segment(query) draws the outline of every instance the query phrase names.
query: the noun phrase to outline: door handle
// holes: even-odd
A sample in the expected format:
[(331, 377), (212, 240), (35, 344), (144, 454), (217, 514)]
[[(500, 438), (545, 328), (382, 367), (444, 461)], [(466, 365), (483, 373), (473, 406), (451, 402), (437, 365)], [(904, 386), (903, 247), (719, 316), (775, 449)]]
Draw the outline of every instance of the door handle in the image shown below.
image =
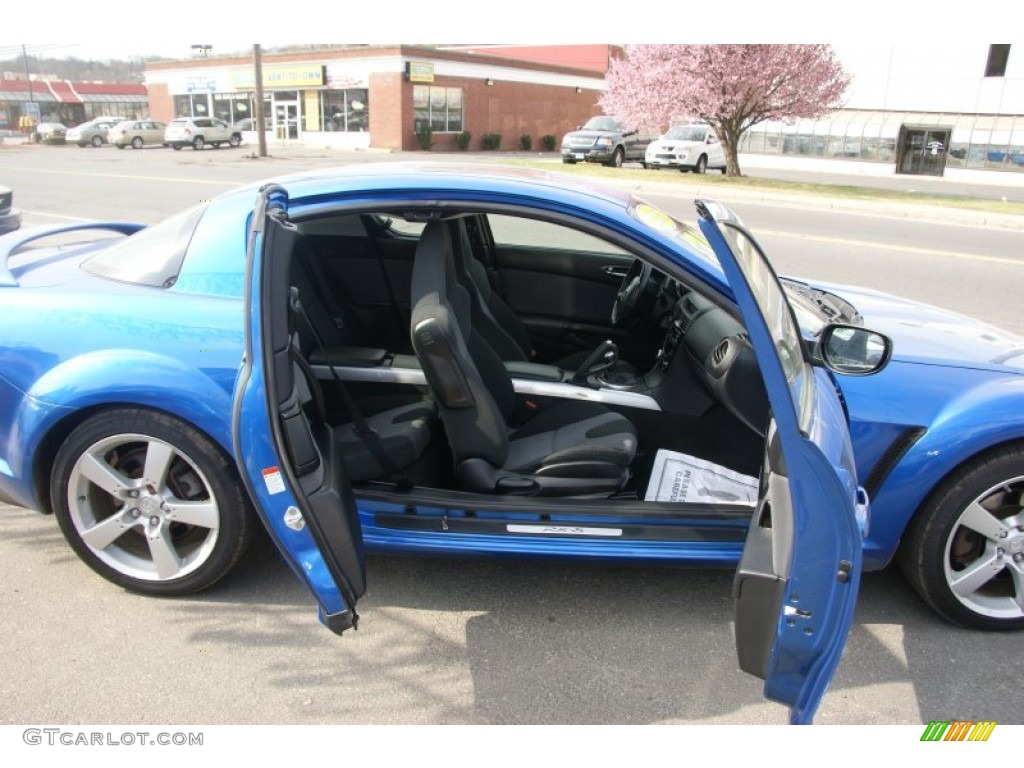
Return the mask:
[(628, 272), (628, 268), (624, 267), (610, 265), (603, 267), (604, 273), (611, 277), (619, 278), (620, 280), (625, 278)]

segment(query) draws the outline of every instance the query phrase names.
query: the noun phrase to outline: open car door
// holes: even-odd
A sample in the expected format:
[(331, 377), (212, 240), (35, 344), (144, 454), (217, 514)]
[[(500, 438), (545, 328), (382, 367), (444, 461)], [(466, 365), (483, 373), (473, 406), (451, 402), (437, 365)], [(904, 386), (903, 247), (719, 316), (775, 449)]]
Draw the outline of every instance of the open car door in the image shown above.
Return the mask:
[(279, 185), (262, 189), (248, 236), (245, 309), (247, 326), (245, 354), (235, 389), (232, 419), (234, 450), (240, 473), (258, 512), (286, 561), (316, 598), (322, 623), (338, 634), (357, 625), (356, 603), (365, 591), (365, 567), (360, 529), (355, 501), (329, 426), (310, 415), (310, 388), (317, 384), (308, 380), (293, 353), (288, 318), (290, 295), (288, 273), (296, 230), (288, 220), (288, 195)]
[(701, 229), (717, 255), (739, 306), (763, 376), (772, 414), (767, 436), (759, 496), (734, 584), (736, 643), (741, 669), (765, 680), (764, 696), (790, 706), (792, 723), (809, 723), (837, 667), (854, 612), (861, 568), (862, 538), (866, 533), (867, 502), (857, 483), (846, 415), (828, 370), (812, 363), (798, 326), (777, 277), (754, 239), (731, 212), (713, 203), (697, 202)]

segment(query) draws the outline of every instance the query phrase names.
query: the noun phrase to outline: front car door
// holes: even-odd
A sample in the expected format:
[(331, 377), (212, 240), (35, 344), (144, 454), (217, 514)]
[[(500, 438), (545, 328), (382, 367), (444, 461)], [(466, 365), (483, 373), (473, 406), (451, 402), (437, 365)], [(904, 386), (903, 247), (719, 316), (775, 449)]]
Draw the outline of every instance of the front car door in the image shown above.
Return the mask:
[(701, 229), (717, 255), (740, 307), (764, 380), (772, 412), (759, 498), (735, 581), (737, 648), (741, 669), (764, 679), (764, 696), (790, 706), (792, 723), (809, 723), (837, 667), (854, 612), (868, 509), (858, 488), (846, 416), (829, 372), (824, 367), (812, 365), (798, 326), (779, 281), (756, 242), (732, 213), (713, 203), (698, 203)]
[(235, 388), (232, 421), (234, 448), (242, 478), (258, 513), (285, 560), (317, 600), (321, 622), (338, 634), (357, 625), (356, 603), (365, 591), (365, 569), (361, 534), (355, 502), (330, 426), (316, 421), (308, 406), (311, 383), (294, 358), (287, 314), (291, 310), (288, 273), (296, 231), (288, 220), (286, 191), (272, 185), (262, 190), (252, 221), (247, 250), (246, 295), (246, 350)]

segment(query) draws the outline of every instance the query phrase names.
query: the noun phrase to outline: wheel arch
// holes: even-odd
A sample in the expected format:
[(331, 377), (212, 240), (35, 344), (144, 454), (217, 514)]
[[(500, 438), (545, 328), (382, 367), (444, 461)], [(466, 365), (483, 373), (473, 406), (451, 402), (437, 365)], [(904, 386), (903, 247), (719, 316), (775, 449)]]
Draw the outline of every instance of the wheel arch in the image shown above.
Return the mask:
[(953, 422), (927, 432), (908, 450), (883, 483), (876, 498), (872, 500), (872, 523), (865, 545), (865, 570), (877, 570), (886, 566), (896, 555), (908, 528), (919, 519), (929, 504), (957, 472), (990, 455), (1011, 447), (1017, 447), (1024, 453), (1024, 428), (1019, 424), (975, 425), (969, 440), (956, 440), (960, 428)]
[(35, 498), (18, 500), (32, 508), (51, 511), (46, 479), (41, 486), (40, 473), (48, 474), (48, 467), (60, 446), (73, 429), (92, 415), (115, 408), (149, 409), (182, 421), (207, 437), (229, 457), (233, 456), (230, 419), (232, 392), (202, 371), (179, 360), (148, 352), (121, 349), (95, 352), (67, 360), (38, 379), (22, 399), (9, 428), (24, 448), (20, 467), (13, 467)]
[(99, 403), (72, 411), (53, 424), (42, 437), (33, 457), (32, 476), (32, 485), (35, 496), (39, 504), (38, 511), (52, 515), (53, 509), (50, 487), (53, 466), (59, 450), (74, 430), (87, 421), (104, 413), (121, 410), (147, 411), (180, 421), (203, 436), (223, 451), (228, 458), (232, 459), (232, 452), (229, 446), (202, 427), (167, 409), (136, 402), (112, 400), (108, 402)]

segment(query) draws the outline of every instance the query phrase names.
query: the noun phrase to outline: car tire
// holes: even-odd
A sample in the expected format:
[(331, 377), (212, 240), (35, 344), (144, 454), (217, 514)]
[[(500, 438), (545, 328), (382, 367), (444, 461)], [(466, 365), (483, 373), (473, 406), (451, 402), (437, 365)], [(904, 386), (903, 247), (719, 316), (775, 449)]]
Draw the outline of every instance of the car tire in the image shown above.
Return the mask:
[(650, 168), (650, 166), (645, 162), (641, 162), (641, 164), (642, 168), (646, 170)]
[(123, 150), (125, 147), (125, 145), (123, 144), (115, 144), (115, 145), (119, 150)]
[(576, 164), (577, 161), (572, 159), (567, 159), (563, 158), (562, 162), (564, 163), (562, 164)]
[(240, 146), (242, 139), (241, 135), (236, 133), (237, 134), (232, 134), (228, 142), (230, 147), (234, 148)]
[(706, 172), (707, 164), (707, 155), (701, 155), (693, 169), (693, 172), (697, 174), (703, 174)]
[(144, 140), (140, 137), (134, 137), (131, 142), (133, 149), (142, 149), (144, 145)]
[(620, 168), (622, 166), (624, 159), (624, 152), (621, 147), (617, 147), (608, 163), (610, 167)]
[(101, 147), (106, 141), (100, 136), (94, 136), (91, 141), (92, 146), (96, 148)]
[(176, 151), (180, 151), (182, 149), (182, 145), (178, 144), (171, 144), (172, 149)]
[(253, 534), (253, 513), (230, 458), (198, 430), (168, 415), (143, 409), (124, 408), (98, 413), (75, 428), (57, 452), (51, 483), (51, 497), (57, 522), (71, 547), (86, 564), (106, 579), (134, 592), (161, 596), (187, 595), (207, 588), (226, 575), (243, 554)]
[(205, 139), (201, 136), (196, 136), (192, 142), (192, 146), (194, 150), (202, 150), (205, 146)]
[(904, 536), (898, 556), (899, 565), (912, 586), (930, 607), (950, 622), (975, 629), (1008, 630), (1024, 628), (1024, 512), (1024, 444), (1018, 443), (983, 454), (956, 470), (934, 490), (918, 511)]

